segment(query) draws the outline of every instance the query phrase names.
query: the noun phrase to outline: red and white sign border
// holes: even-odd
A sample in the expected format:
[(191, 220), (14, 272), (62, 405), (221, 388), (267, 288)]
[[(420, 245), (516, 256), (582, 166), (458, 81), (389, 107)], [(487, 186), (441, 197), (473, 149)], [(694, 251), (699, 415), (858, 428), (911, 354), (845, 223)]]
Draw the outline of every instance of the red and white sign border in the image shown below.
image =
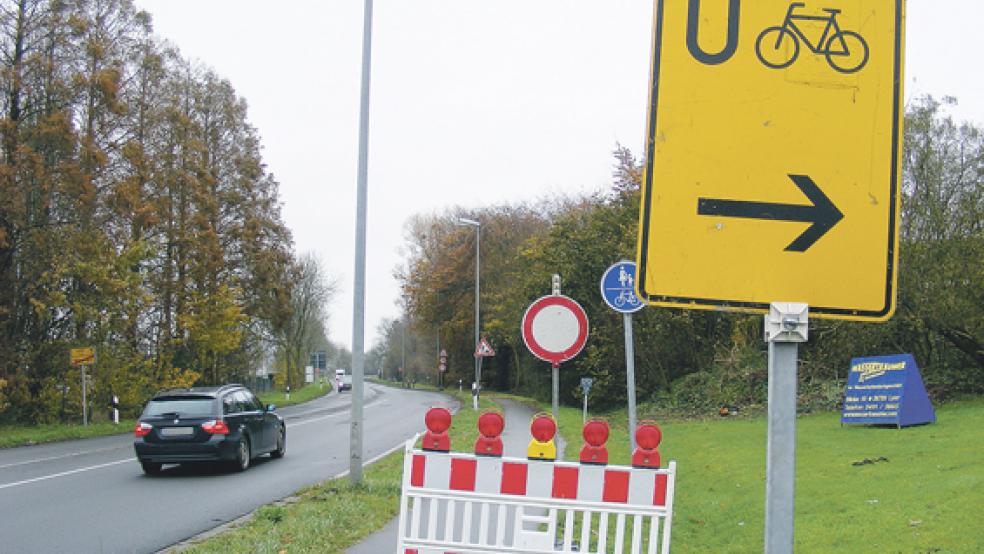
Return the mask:
[[(572, 359), (581, 351), (586, 343), (589, 331), (589, 326), (586, 311), (574, 300), (564, 295), (549, 295), (540, 298), (533, 302), (526, 311), (523, 317), (521, 329), (523, 338), (527, 347), (533, 355), (542, 360), (550, 362), (553, 366), (558, 366), (562, 362)], [(533, 335), (532, 327), (538, 313), (544, 309), (553, 306), (561, 306), (572, 312), (577, 320), (579, 329), (578, 334), (573, 344), (564, 350), (559, 352), (547, 350), (536, 341)]]

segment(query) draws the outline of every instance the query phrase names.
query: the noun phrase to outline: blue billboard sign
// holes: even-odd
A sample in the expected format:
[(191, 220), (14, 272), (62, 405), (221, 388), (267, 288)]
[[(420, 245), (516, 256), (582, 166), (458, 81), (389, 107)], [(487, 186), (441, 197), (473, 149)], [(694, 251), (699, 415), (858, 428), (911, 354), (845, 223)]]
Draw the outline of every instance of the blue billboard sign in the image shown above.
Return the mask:
[(633, 313), (642, 309), (645, 305), (635, 293), (636, 263), (623, 260), (609, 267), (603, 275), (600, 283), (601, 293), (604, 300), (612, 309), (622, 313)]
[(902, 427), (935, 422), (935, 414), (913, 356), (909, 354), (860, 358), (852, 359), (846, 390), (841, 423), (854, 424), (887, 424)]

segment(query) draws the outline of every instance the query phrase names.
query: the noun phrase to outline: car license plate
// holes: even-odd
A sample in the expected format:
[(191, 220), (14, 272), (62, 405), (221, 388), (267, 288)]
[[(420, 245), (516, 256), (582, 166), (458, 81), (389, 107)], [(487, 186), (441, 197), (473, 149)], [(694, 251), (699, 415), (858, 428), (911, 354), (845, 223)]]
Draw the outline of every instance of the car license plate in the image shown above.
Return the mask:
[(193, 435), (194, 431), (192, 427), (168, 427), (160, 429), (160, 434), (163, 436), (188, 436)]

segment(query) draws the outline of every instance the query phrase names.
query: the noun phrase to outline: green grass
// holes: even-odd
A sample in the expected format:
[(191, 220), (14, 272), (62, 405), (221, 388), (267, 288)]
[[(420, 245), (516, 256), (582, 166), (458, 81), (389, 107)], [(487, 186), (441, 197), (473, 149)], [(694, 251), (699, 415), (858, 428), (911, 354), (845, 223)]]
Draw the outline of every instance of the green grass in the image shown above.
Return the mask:
[(283, 390), (273, 390), (268, 392), (257, 394), (257, 396), (263, 405), (274, 404), (279, 408), (303, 403), (325, 395), (332, 391), (332, 387), (326, 383), (323, 387), (318, 384), (310, 384), (300, 389), (293, 390), (288, 400)]
[[(133, 419), (121, 420), (119, 426), (108, 422), (91, 423), (87, 426), (60, 424), (28, 425), (12, 425), (0, 426), (0, 448), (6, 448), (61, 441), (131, 433), (136, 423)], [(283, 391), (273, 391), (257, 395), (264, 405), (272, 403), (279, 407), (302, 403), (324, 395), (331, 391), (331, 386), (309, 385), (292, 393), (289, 401), (285, 400)]]
[[(984, 400), (955, 402), (937, 409), (937, 424), (902, 429), (853, 426), (840, 427), (838, 413), (810, 414), (797, 419), (795, 550), (799, 553), (936, 553), (984, 553), (984, 527), (978, 523), (984, 502), (984, 464), (980, 430), (984, 425)], [(766, 421), (764, 417), (659, 422), (664, 439), (660, 449), (664, 468), (669, 460), (677, 460), (678, 470), (673, 528), (673, 551), (679, 553), (742, 553), (763, 551), (764, 520)], [(626, 464), (629, 458), (626, 417), (611, 415), (612, 434), (608, 443), (611, 464)], [(581, 411), (563, 408), (560, 417), (561, 433), (570, 440), (569, 457), (575, 456), (580, 444)], [(853, 466), (854, 462), (883, 458), (888, 460)]]
[[(978, 523), (984, 497), (984, 469), (980, 430), (984, 425), (984, 399), (953, 403), (937, 408), (937, 424), (903, 429), (840, 426), (837, 412), (800, 416), (797, 423), (797, 463), (795, 549), (797, 553), (984, 553), (984, 528)], [(673, 528), (674, 553), (746, 553), (763, 551), (766, 418), (758, 417), (659, 422), (664, 438), (660, 450), (664, 467), (669, 460), (677, 460), (678, 471)], [(343, 478), (301, 491), (298, 502), (261, 508), (248, 523), (200, 544), (191, 552), (342, 552), (397, 515), (403, 452), (396, 452), (367, 469), (364, 486), (353, 487)], [(453, 418), (452, 450), (469, 452), (475, 436), (475, 412), (469, 409), (470, 395), (460, 395), (463, 409)], [(630, 458), (624, 411), (607, 415), (613, 429), (608, 444), (611, 464), (626, 464)], [(575, 459), (580, 446), (581, 412), (575, 408), (561, 408), (560, 431), (568, 441), (567, 459)], [(884, 457), (887, 461), (858, 465), (852, 463)], [(482, 408), (492, 405), (486, 395)]]
[[(365, 469), (363, 485), (351, 485), (347, 476), (301, 490), (294, 500), (261, 508), (244, 524), (193, 546), (187, 553), (337, 553), (357, 543), (398, 515), (403, 459), (402, 448)], [(458, 396), (462, 409), (455, 415), (450, 431), (452, 450), (471, 451), (476, 435), (477, 413), (470, 409), (471, 399), (468, 393)], [(483, 400), (481, 407), (485, 409), (495, 407), (489, 400)], [(424, 430), (422, 419), (419, 427)]]
[(59, 424), (48, 424), (32, 426), (0, 426), (0, 448), (6, 448), (53, 442), (127, 433), (132, 432), (135, 425), (135, 420), (121, 420), (118, 426), (109, 422), (91, 423), (87, 426)]

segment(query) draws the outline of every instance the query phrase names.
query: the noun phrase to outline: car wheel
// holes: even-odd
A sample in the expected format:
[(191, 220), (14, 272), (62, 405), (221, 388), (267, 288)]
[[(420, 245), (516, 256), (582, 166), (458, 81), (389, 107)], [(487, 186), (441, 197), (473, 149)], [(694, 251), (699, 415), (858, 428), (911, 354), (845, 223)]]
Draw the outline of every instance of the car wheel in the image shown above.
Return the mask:
[(285, 455), (286, 451), (286, 431), (284, 426), (280, 426), (276, 445), (276, 449), (270, 453), (272, 458), (281, 458)]
[(245, 437), (241, 437), (238, 441), (236, 449), (235, 470), (241, 472), (249, 468), (251, 459), (249, 442)]
[(162, 463), (151, 462), (141, 461), (140, 463), (143, 470), (145, 474), (150, 475), (157, 475), (161, 473), (162, 467)]

